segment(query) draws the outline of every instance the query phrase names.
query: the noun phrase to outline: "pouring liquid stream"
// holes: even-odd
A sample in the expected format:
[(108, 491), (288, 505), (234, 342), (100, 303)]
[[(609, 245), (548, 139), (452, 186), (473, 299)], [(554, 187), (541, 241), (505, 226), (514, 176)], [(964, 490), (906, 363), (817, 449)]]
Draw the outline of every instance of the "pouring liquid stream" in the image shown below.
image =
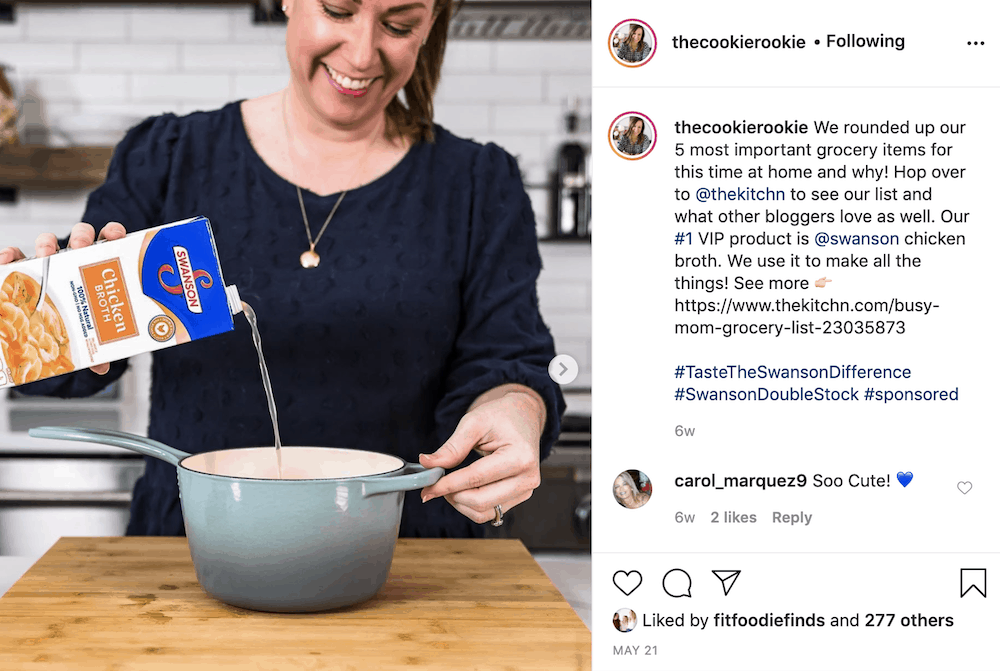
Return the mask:
[(262, 350), (262, 343), (257, 324), (257, 317), (251, 306), (241, 301), (243, 312), (247, 319), (251, 329), (253, 341), (257, 351), (268, 407), (272, 420), (279, 479), (282, 479), (282, 471), (280, 447), (281, 447), (275, 402)]

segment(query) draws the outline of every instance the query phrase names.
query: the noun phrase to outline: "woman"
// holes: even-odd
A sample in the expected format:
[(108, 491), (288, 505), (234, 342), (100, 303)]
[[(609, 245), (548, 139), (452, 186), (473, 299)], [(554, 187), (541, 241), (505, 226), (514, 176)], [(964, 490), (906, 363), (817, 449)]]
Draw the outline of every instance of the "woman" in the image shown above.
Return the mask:
[(627, 131), (618, 141), (618, 150), (623, 153), (630, 155), (636, 155), (641, 154), (647, 150), (651, 144), (651, 140), (644, 132), (644, 122), (641, 117), (631, 116), (629, 125)]
[[(289, 85), (277, 93), (182, 117), (169, 114), (149, 119), (130, 131), (116, 149), (105, 184), (91, 194), (83, 219), (107, 238), (200, 214), (211, 219), (224, 276), (257, 311), (284, 444), (349, 447), (391, 453), (427, 467), (457, 468), (432, 486), (406, 495), (400, 534), (413, 537), (475, 537), (484, 535), (483, 525), (527, 499), (540, 482), (539, 465), (558, 433), (564, 401), (545, 371), (554, 354), (553, 341), (539, 314), (534, 286), (540, 267), (532, 212), (513, 157), (497, 147), (461, 140), (432, 122), (432, 99), (440, 74), (453, 0), (286, 0)], [(240, 320), (235, 331), (154, 353), (148, 436), (189, 452), (274, 444), (249, 326)], [(147, 458), (145, 474), (135, 486), (128, 535), (183, 535), (175, 468)], [(24, 392), (77, 398), (95, 393), (125, 372), (126, 361), (21, 387)], [(71, 249), (94, 242), (95, 229), (79, 223), (68, 237)], [(57, 237), (44, 233), (35, 243), (38, 256), (56, 252)], [(4, 263), (24, 257), (18, 249), (0, 251)]]
[(650, 494), (642, 492), (636, 484), (631, 475), (627, 472), (622, 472), (616, 479), (614, 483), (614, 494), (617, 501), (623, 506), (630, 509), (640, 508), (648, 502), (651, 496)]
[(619, 59), (628, 62), (640, 62), (646, 59), (650, 55), (651, 48), (644, 40), (644, 29), (642, 25), (638, 24), (630, 24), (629, 32), (625, 40), (618, 49), (617, 55)]

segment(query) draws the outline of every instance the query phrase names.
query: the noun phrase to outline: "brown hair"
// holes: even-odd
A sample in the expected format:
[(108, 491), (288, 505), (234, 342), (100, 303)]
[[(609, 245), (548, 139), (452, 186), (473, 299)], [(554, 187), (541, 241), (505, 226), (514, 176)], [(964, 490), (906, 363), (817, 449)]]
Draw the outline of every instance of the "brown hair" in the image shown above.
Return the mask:
[(640, 52), (642, 47), (645, 42), (645, 32), (644, 27), (640, 24), (631, 24), (630, 30), (626, 40), (626, 42), (631, 48), (633, 37), (638, 30), (643, 30), (643, 39), (638, 45)]
[(636, 116), (632, 116), (629, 126), (626, 133), (626, 136), (631, 143), (633, 140), (633, 130), (638, 122), (643, 124), (643, 131), (636, 140), (640, 140), (645, 137), (645, 124), (644, 120), (640, 117)]
[(434, 22), (425, 44), (421, 47), (413, 74), (403, 88), (406, 104), (397, 95), (386, 108), (387, 132), (389, 136), (411, 136), (415, 139), (430, 142), (434, 141), (433, 114), (433, 97), (440, 79), (445, 52), (448, 30), (451, 17), (463, 4), (465, 0), (434, 0), (433, 5)]

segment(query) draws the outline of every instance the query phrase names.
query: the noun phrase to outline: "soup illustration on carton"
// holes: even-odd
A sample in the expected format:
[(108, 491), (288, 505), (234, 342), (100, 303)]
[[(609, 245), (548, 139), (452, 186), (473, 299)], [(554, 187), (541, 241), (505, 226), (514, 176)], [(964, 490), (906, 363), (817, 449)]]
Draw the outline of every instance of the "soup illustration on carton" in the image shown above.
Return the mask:
[[(225, 286), (208, 218), (198, 217), (132, 233), (116, 241), (102, 241), (89, 247), (62, 251), (49, 257), (26, 259), (0, 267), (0, 387), (15, 386), (234, 330), (233, 315), (243, 311), (236, 286)], [(39, 306), (46, 261), (48, 265), (45, 301)]]

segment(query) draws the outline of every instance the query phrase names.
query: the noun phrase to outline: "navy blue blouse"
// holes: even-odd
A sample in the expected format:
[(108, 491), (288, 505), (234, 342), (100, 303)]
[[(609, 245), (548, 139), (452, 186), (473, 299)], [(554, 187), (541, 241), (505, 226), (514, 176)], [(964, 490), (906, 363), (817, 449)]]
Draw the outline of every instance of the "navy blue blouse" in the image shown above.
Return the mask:
[[(477, 395), (504, 383), (521, 383), (539, 392), (548, 407), (540, 454), (545, 458), (557, 436), (565, 404), (558, 387), (546, 374), (554, 342), (539, 313), (535, 284), (541, 266), (532, 211), (514, 158), (495, 145), (480, 145), (437, 127), (435, 143), (418, 142), (387, 174), (347, 194), (316, 249), (323, 261), (316, 269), (302, 269), (298, 256), (309, 247), (294, 186), (272, 171), (251, 146), (237, 101), (212, 112), (152, 117), (130, 131), (116, 149), (106, 182), (90, 195), (83, 220), (99, 229), (108, 221), (120, 221), (129, 232), (198, 215), (211, 220), (224, 277), (256, 311), (277, 407), (283, 445), (348, 447), (395, 454), (411, 462), (443, 444)], [(273, 444), (273, 434), (248, 323), (238, 315), (235, 331), (156, 352), (153, 358), (149, 437), (189, 452)], [(174, 466), (147, 457), (145, 474), (135, 486), (128, 535), (184, 535)], [(406, 495), (400, 534), (411, 537), (477, 537), (484, 531), (439, 498), (422, 505), (416, 490)], [(26, 393), (76, 397), (92, 395), (123, 374), (128, 362), (115, 362), (109, 375), (99, 376), (87, 370), (20, 387)], [(339, 195), (321, 196), (302, 190), (314, 237)]]

